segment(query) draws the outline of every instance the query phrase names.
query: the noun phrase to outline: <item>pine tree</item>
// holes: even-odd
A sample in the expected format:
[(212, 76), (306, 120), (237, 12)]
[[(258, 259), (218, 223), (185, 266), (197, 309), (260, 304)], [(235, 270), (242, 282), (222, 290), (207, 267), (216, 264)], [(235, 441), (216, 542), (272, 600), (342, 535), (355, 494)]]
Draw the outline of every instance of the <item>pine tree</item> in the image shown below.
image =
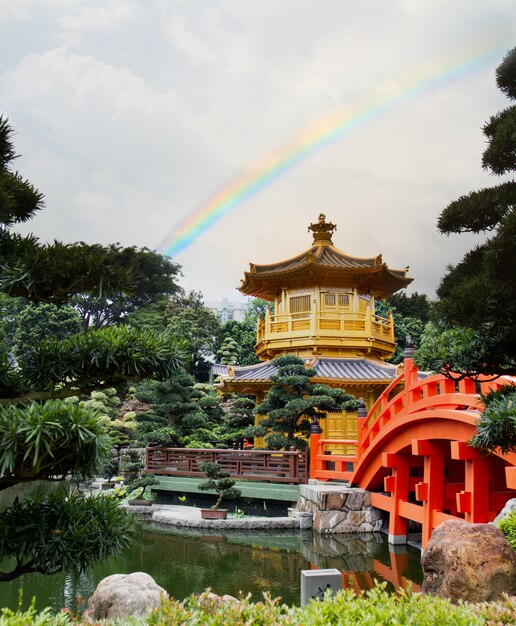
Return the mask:
[(248, 438), (253, 436), (253, 429), (255, 404), (254, 400), (246, 396), (237, 396), (229, 401), (230, 407), (223, 420), (220, 429), (220, 438), (227, 447), (241, 447), (246, 437)]
[(264, 437), (268, 449), (288, 449), (291, 445), (301, 450), (306, 446), (312, 421), (324, 418), (327, 412), (344, 409), (356, 409), (357, 401), (341, 389), (322, 385), (315, 385), (310, 381), (316, 372), (313, 368), (305, 367), (302, 359), (296, 356), (285, 355), (274, 359), (272, 363), (278, 368), (277, 373), (271, 376), (272, 385), (265, 399), (255, 410), (256, 414), (266, 416), (255, 430), (255, 435)]
[(220, 360), (220, 364), (233, 365), (237, 365), (239, 360), (240, 348), (238, 342), (233, 337), (227, 336), (222, 340), (220, 349), (217, 350), (217, 354)]
[[(455, 351), (458, 358), (429, 358), (424, 365), (458, 375), (485, 373), (490, 374), (516, 374), (516, 186), (516, 181), (510, 180), (491, 187), (472, 192), (451, 203), (441, 214), (438, 223), (439, 230), (444, 234), (470, 232), (476, 233), (487, 232), (493, 233), (485, 242), (467, 253), (458, 265), (449, 268), (438, 289), (438, 312), (448, 325), (461, 327), (465, 330), (439, 328), (429, 339), (431, 343), (427, 354), (435, 353), (446, 354), (446, 346), (453, 342), (459, 348)], [(485, 169), (498, 176), (513, 174), (516, 169), (516, 105), (512, 104), (489, 120), (482, 129), (487, 140), (487, 147), (483, 153), (482, 164)], [(498, 87), (513, 102), (516, 98), (516, 47), (507, 54), (496, 73)]]

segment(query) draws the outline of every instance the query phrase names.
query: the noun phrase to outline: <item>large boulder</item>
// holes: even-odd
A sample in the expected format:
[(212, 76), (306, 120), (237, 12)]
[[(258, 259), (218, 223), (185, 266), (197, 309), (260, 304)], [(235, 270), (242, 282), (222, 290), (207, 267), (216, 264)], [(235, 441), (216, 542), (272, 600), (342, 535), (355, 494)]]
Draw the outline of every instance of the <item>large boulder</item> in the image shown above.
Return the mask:
[(118, 574), (108, 576), (99, 582), (94, 593), (89, 600), (87, 614), (94, 619), (122, 618), (133, 615), (142, 615), (159, 606), (162, 597), (168, 598), (167, 592), (155, 582), (151, 576), (142, 572), (136, 572), (128, 575)]
[(502, 593), (516, 595), (516, 554), (500, 531), (493, 524), (473, 524), (459, 520), (448, 520), (434, 530), (421, 561), (424, 575), (422, 591), (446, 597), (455, 602), (461, 599), (473, 602), (492, 601), (500, 597)]

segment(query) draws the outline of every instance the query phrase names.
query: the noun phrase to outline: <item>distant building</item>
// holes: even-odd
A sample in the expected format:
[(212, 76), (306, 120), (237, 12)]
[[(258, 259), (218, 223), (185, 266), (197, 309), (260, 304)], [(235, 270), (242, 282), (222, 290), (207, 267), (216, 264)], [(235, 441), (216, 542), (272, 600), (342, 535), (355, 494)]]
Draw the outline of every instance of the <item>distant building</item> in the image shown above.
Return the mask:
[(227, 298), (223, 298), (221, 301), (210, 301), (205, 303), (205, 306), (218, 316), (219, 320), (223, 324), (231, 320), (238, 321), (242, 321), (247, 307), (247, 302), (230, 302)]

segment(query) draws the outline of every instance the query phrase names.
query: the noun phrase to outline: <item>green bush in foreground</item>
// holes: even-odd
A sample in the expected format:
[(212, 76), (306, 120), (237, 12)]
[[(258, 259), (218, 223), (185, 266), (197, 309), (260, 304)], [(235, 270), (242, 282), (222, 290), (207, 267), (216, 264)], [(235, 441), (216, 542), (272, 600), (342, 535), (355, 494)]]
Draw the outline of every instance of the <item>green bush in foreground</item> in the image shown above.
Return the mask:
[[(466, 604), (452, 605), (448, 600), (400, 590), (396, 595), (385, 592), (385, 585), (381, 585), (358, 596), (348, 589), (320, 602), (314, 602), (303, 608), (283, 606), (278, 600), (265, 595), (263, 601), (254, 603), (245, 598), (227, 602), (209, 593), (189, 597), (183, 601), (169, 600), (163, 602), (160, 608), (146, 617), (136, 617), (123, 621), (109, 621), (104, 624), (126, 624), (136, 626), (230, 626), (274, 626), (278, 625), (293, 626), (343, 626), (363, 624), (389, 626), (411, 625), (424, 626), (495, 626), (515, 623), (516, 613), (516, 598), (507, 598), (499, 603)], [(76, 624), (93, 623), (74, 619), (67, 613), (61, 613), (52, 618), (48, 611), (37, 614), (32, 608), (25, 612), (21, 611), (15, 612), (4, 609), (0, 615), (0, 626), (69, 626)]]
[(498, 525), (500, 529), (504, 535), (507, 541), (512, 547), (516, 551), (516, 511), (512, 511), (512, 512), (501, 520)]

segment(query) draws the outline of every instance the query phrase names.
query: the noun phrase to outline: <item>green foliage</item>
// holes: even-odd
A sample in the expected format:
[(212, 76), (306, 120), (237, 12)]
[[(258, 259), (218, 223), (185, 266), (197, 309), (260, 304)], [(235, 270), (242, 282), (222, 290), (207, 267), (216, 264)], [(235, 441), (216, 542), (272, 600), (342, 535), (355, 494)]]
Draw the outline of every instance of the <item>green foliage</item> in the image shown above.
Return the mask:
[(138, 499), (145, 499), (147, 489), (153, 486), (160, 484), (158, 479), (154, 476), (150, 474), (145, 474), (131, 483), (130, 488), (132, 492), (130, 497), (135, 497), (135, 491), (138, 491), (137, 496)]
[(221, 424), (218, 436), (224, 446), (236, 446), (240, 447), (243, 443), (244, 438), (249, 438), (253, 436), (253, 431), (255, 402), (252, 398), (245, 396), (236, 396), (230, 400), (230, 408)]
[(130, 488), (134, 482), (140, 478), (143, 467), (143, 461), (140, 452), (134, 449), (128, 449), (122, 458), (122, 462), (121, 465), (123, 474), (125, 478), (125, 484)]
[(169, 302), (170, 296), (161, 296), (153, 302), (139, 308), (125, 317), (125, 323), (132, 327), (142, 330), (146, 329), (158, 333), (164, 332), (166, 328), (165, 312)]
[(258, 318), (264, 319), (265, 315), (266, 309), (269, 309), (272, 313), (275, 307), (272, 303), (262, 299), (253, 297), (249, 298), (247, 306), (244, 313), (244, 322), (252, 324), (256, 328)]
[(430, 310), (430, 303), (425, 295), (414, 293), (409, 297), (404, 294), (395, 294), (388, 299), (387, 302), (377, 301), (375, 309), (376, 314), (381, 316), (387, 318), (389, 314), (389, 307), (391, 307), (394, 323), (396, 349), (394, 355), (387, 361), (391, 363), (397, 364), (403, 361), (407, 337), (411, 338), (413, 344), (416, 348), (419, 346), (425, 325), (428, 319)]
[(112, 449), (103, 461), (101, 470), (103, 479), (104, 477), (108, 482), (112, 480), (115, 476), (118, 476), (119, 472), (119, 456), (117, 450)]
[[(10, 305), (3, 296), (0, 300), (0, 481), (0, 489), (21, 482), (70, 476), (87, 477), (95, 470), (111, 448), (102, 420), (109, 422), (111, 410), (99, 419), (95, 410), (81, 406), (77, 396), (122, 382), (150, 377), (168, 378), (183, 366), (184, 357), (180, 342), (171, 337), (133, 328), (109, 328), (68, 336), (80, 330), (75, 312), (61, 307), (71, 302), (81, 313), (83, 330), (123, 320), (127, 314), (177, 290), (174, 280), (180, 268), (167, 258), (147, 249), (109, 245), (57, 242), (42, 244), (34, 235), (24, 236), (8, 231), (12, 225), (30, 219), (43, 205), (43, 196), (29, 183), (8, 168), (16, 155), (11, 140), (12, 129), (5, 118), (0, 118), (0, 291), (13, 297)], [(129, 537), (129, 517), (110, 499), (54, 495), (16, 502), (1, 513), (0, 560), (11, 555), (16, 561), (13, 571), (0, 576), (3, 581), (31, 571), (50, 573), (64, 569), (84, 569), (96, 559), (102, 560), (126, 545)], [(107, 391), (104, 396), (92, 399), (91, 405), (100, 410), (116, 401)], [(74, 401), (58, 402), (56, 397), (74, 397)], [(39, 305), (27, 307), (23, 301), (15, 297), (20, 297)], [(135, 422), (128, 419), (121, 423), (126, 428)], [(30, 400), (49, 400), (44, 404), (30, 403)]]
[(307, 440), (310, 430), (311, 420), (324, 418), (329, 411), (346, 409), (355, 410), (357, 406), (357, 401), (341, 389), (311, 384), (311, 379), (315, 374), (315, 370), (304, 366), (303, 360), (296, 356), (284, 355), (272, 361), (278, 372), (270, 377), (272, 385), (265, 399), (255, 410), (256, 415), (267, 415), (255, 429), (255, 435), (264, 436), (268, 449), (286, 449), (291, 446), (302, 449), (307, 445)]
[(64, 477), (69, 474), (81, 477), (91, 476), (98, 468), (110, 449), (110, 442), (94, 411), (77, 405), (53, 400), (43, 404), (34, 402), (22, 407), (12, 405), (0, 406), (0, 439), (2, 443), (0, 450), (0, 489), (23, 481)]
[(217, 440), (217, 431), (214, 427), (221, 422), (223, 413), (219, 399), (214, 393), (213, 387), (195, 384), (192, 376), (184, 372), (179, 372), (168, 380), (161, 382), (153, 380), (145, 381), (137, 385), (135, 393), (137, 400), (153, 405), (151, 411), (138, 414), (136, 419), (138, 436), (144, 441), (167, 447), (185, 446), (192, 447), (212, 447)]
[[(250, 298), (242, 321), (231, 320), (225, 323), (220, 329), (216, 344), (216, 353), (220, 358), (220, 363), (235, 364), (243, 366), (255, 364), (259, 362), (255, 352), (257, 320), (259, 316), (263, 319), (265, 313), (265, 309), (273, 307), (270, 302), (256, 298)], [(238, 347), (238, 352), (234, 350), (235, 343)], [(229, 354), (224, 354), (224, 352), (229, 352)], [(234, 363), (229, 362), (231, 359)]]
[[(124, 623), (136, 626), (167, 626), (171, 625), (194, 626), (204, 625), (217, 626), (243, 626), (252, 624), (256, 626), (355, 626), (363, 625), (412, 626), (498, 626), (513, 624), (516, 605), (514, 598), (506, 597), (498, 602), (475, 604), (453, 604), (447, 599), (405, 591), (394, 594), (387, 593), (381, 585), (358, 596), (348, 589), (303, 607), (289, 607), (265, 593), (261, 602), (251, 602), (248, 596), (226, 601), (208, 592), (191, 596), (182, 601), (174, 599), (163, 599), (159, 608), (147, 615), (128, 618)], [(0, 614), (0, 626), (70, 626), (74, 624), (87, 624), (86, 620), (75, 621), (65, 613), (57, 614), (51, 622), (48, 611), (37, 614), (34, 610), (13, 612), (4, 608)], [(115, 626), (120, 621), (106, 620), (106, 626)]]
[(405, 318), (414, 318), (419, 320), (424, 324), (430, 320), (431, 303), (425, 294), (420, 294), (416, 292), (409, 295), (403, 292), (398, 292), (388, 297), (387, 304), (392, 308), (394, 312)]
[(83, 407), (94, 409), (101, 415), (106, 415), (112, 418), (118, 415), (119, 408), (121, 404), (121, 399), (117, 396), (117, 392), (115, 388), (107, 388), (102, 391), (92, 391), (90, 400), (82, 402)]
[(152, 301), (165, 293), (174, 293), (177, 288), (174, 279), (180, 268), (166, 257), (144, 248), (129, 247), (123, 248), (118, 244), (103, 245), (80, 242), (69, 244), (55, 241), (51, 244), (41, 244), (34, 236), (22, 237), (16, 234), (4, 232), (0, 242), (0, 254), (4, 260), (0, 272), (0, 289), (12, 296), (20, 296), (36, 303), (50, 303), (59, 306), (70, 303), (80, 310), (86, 329), (91, 322), (97, 328), (104, 324), (119, 322), (129, 312)]
[[(145, 248), (128, 247), (124, 248), (112, 244), (101, 249), (95, 248), (92, 253), (110, 267), (110, 272), (118, 271), (126, 284), (115, 285), (108, 290), (103, 287), (94, 292), (79, 293), (71, 301), (81, 313), (85, 329), (90, 327), (99, 328), (106, 325), (128, 322), (128, 315), (137, 315), (141, 308), (163, 312), (170, 295), (179, 290), (175, 280), (181, 268), (167, 257)], [(158, 332), (164, 332), (164, 324), (137, 324), (134, 317), (131, 326)], [(140, 323), (145, 320), (140, 317)], [(127, 272), (125, 278), (123, 272)]]
[[(146, 490), (152, 486), (160, 483), (152, 474), (143, 474), (144, 465), (142, 456), (140, 452), (134, 449), (129, 449), (122, 458), (122, 471), (125, 478), (125, 484), (132, 497), (136, 497), (144, 499)], [(135, 494), (136, 490), (139, 493)]]
[(238, 362), (240, 351), (239, 344), (237, 340), (230, 336), (225, 336), (222, 341), (220, 347), (216, 352), (219, 358), (220, 363), (230, 365), (236, 365)]
[[(450, 355), (443, 369), (451, 374), (462, 373), (466, 364), (469, 373), (516, 374), (516, 274), (513, 269), (516, 256), (516, 181), (511, 180), (493, 187), (473, 192), (454, 201), (441, 214), (437, 225), (443, 234), (492, 231), (492, 236), (471, 251), (454, 267), (450, 267), (442, 280), (437, 292), (439, 299), (436, 312), (448, 324), (474, 329), (474, 346), (466, 347), (468, 358), (457, 361)], [(482, 161), (484, 168), (497, 175), (510, 174), (516, 170), (516, 105), (512, 105), (492, 117), (483, 129), (488, 142)], [(516, 48), (510, 50), (497, 70), (497, 82), (500, 89), (511, 99), (516, 99)], [(488, 348), (477, 351), (483, 342)]]
[(34, 572), (53, 574), (63, 569), (73, 572), (83, 572), (96, 560), (102, 561), (129, 545), (131, 539), (133, 521), (130, 515), (118, 508), (114, 500), (103, 497), (88, 497), (77, 494), (67, 495), (66, 491), (62, 490), (51, 495), (27, 498), (22, 502), (18, 500), (10, 507), (0, 512), (0, 557), (5, 558), (14, 558), (16, 565), (11, 571), (0, 573), (0, 580), (11, 580), (23, 574)]
[(510, 513), (499, 522), (498, 526), (513, 549), (516, 550), (516, 511), (513, 511)]
[(201, 293), (192, 291), (188, 293), (182, 291), (173, 295), (168, 304), (165, 314), (167, 322), (167, 332), (170, 336), (180, 338), (184, 343), (189, 356), (188, 370), (194, 374), (197, 380), (207, 380), (210, 366), (206, 359), (213, 354), (216, 339), (220, 326), (217, 316), (205, 306)]
[(479, 448), (485, 453), (494, 452), (498, 447), (503, 454), (516, 450), (516, 386), (510, 384), (504, 388), (481, 396), (483, 402), (485, 406), (480, 418), (476, 425), (476, 433), (471, 442), (473, 446)]
[(42, 209), (44, 205), (43, 196), (29, 181), (25, 180), (16, 172), (11, 171), (10, 166), (17, 156), (11, 138), (14, 131), (5, 117), (0, 116), (0, 240), (2, 236), (3, 227), (29, 220), (34, 216), (35, 212)]
[(229, 499), (237, 498), (241, 495), (241, 491), (234, 487), (235, 481), (229, 477), (229, 472), (223, 470), (218, 463), (209, 462), (205, 462), (200, 465), (201, 470), (205, 473), (208, 479), (206, 482), (199, 484), (198, 489), (205, 491), (215, 491), (218, 496), (216, 503), (210, 509), (217, 510), (224, 498)]
[(35, 598), (33, 598), (31, 604), (27, 610), (22, 610), (21, 605), (17, 611), (13, 611), (7, 608), (0, 608), (0, 626), (71, 626), (74, 622), (68, 612), (52, 613), (48, 607), (39, 613), (35, 607)]
[(507, 363), (506, 353), (500, 348), (504, 340), (502, 334), (495, 330), (488, 332), (476, 329), (458, 326), (448, 327), (443, 324), (428, 323), (422, 334), (419, 348), (416, 354), (416, 363), (424, 369), (439, 372), (443, 371), (457, 379), (462, 378), (470, 374), (491, 374), (495, 371), (503, 372)]
[[(134, 438), (133, 433), (136, 428), (136, 423), (133, 421), (136, 414), (128, 412), (122, 418), (117, 420), (121, 403), (121, 399), (118, 397), (116, 388), (106, 388), (101, 391), (94, 391), (91, 393), (90, 400), (82, 401), (82, 406), (94, 410), (99, 414), (100, 420), (105, 427), (112, 441), (112, 445), (119, 449), (124, 446), (129, 445), (130, 441)], [(108, 460), (108, 467), (114, 467), (115, 461)]]
[(17, 327), (13, 338), (14, 352), (18, 361), (23, 362), (24, 356), (28, 350), (36, 346), (45, 339), (58, 340), (69, 338), (81, 332), (82, 326), (81, 320), (76, 310), (66, 306), (59, 308), (52, 304), (27, 305), (20, 313), (17, 320)]
[(14, 339), (17, 328), (20, 315), (29, 304), (24, 298), (12, 298), (4, 294), (0, 294), (0, 362), (12, 360), (12, 352), (14, 348)]
[[(58, 385), (65, 389), (81, 388), (85, 389), (111, 385), (130, 380), (137, 380), (153, 375), (164, 378), (169, 377), (183, 365), (183, 350), (174, 339), (165, 335), (156, 336), (147, 331), (140, 331), (126, 327), (109, 327), (63, 340), (45, 340), (36, 346), (27, 349), (20, 367), (20, 372), (24, 379), (26, 391), (54, 391)], [(0, 374), (0, 390), (2, 383), (2, 378)], [(11, 382), (6, 375), (7, 383)]]
[[(356, 626), (366, 624), (388, 626), (444, 626), (480, 626), (487, 621), (474, 605), (454, 605), (448, 600), (436, 597), (401, 591), (397, 594), (389, 594), (380, 586), (358, 596), (349, 590), (339, 592), (333, 596), (328, 596), (322, 601), (312, 602), (304, 607), (289, 607), (265, 594), (262, 602), (253, 603), (247, 598), (241, 598), (235, 601), (225, 602), (216, 597), (205, 594), (190, 597), (181, 602), (174, 600), (164, 601), (160, 608), (146, 618), (148, 626), (164, 626), (168, 624), (181, 624), (185, 626), (208, 624), (214, 626), (228, 624), (240, 625), (251, 624), (259, 626), (275, 625), (294, 626)], [(509, 624), (512, 600), (507, 599), (505, 608), (500, 602), (498, 614), (504, 621), (498, 622)], [(492, 605), (486, 605), (484, 611), (488, 611)]]

